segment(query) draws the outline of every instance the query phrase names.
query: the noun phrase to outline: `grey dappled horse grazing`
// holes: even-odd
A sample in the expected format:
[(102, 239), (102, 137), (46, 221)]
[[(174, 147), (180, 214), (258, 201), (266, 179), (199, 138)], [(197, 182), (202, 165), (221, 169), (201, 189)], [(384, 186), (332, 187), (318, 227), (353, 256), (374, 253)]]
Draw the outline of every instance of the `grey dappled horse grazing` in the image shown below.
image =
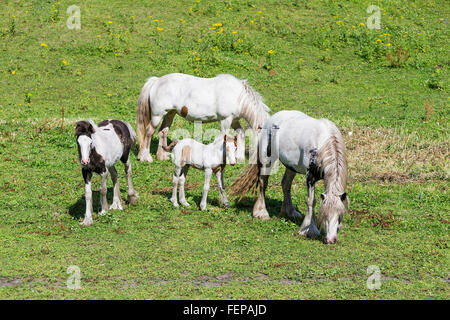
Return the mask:
[(324, 178), (325, 192), (320, 195), (321, 203), (316, 220), (321, 230), (325, 234), (324, 241), (328, 243), (335, 243), (341, 224), (343, 215), (346, 209), (344, 202), (349, 201), (345, 192), (347, 176), (347, 166), (345, 146), (341, 133), (333, 123), (326, 119), (314, 119), (299, 111), (280, 111), (268, 119), (263, 128), (258, 140), (258, 164), (251, 165), (249, 169), (230, 187), (232, 194), (238, 194), (242, 196), (252, 188), (259, 185), (259, 194), (253, 209), (253, 216), (262, 219), (269, 219), (265, 203), (265, 193), (270, 173), (277, 159), (286, 167), (282, 182), (284, 197), (281, 213), (287, 217), (297, 220), (303, 218), (303, 215), (296, 211), (293, 206), (290, 191), (293, 179), (297, 173), (305, 174), (308, 195), (307, 202), (308, 210), (299, 230), (299, 234), (314, 238), (320, 235), (315, 223), (314, 210), (315, 202), (315, 183)]

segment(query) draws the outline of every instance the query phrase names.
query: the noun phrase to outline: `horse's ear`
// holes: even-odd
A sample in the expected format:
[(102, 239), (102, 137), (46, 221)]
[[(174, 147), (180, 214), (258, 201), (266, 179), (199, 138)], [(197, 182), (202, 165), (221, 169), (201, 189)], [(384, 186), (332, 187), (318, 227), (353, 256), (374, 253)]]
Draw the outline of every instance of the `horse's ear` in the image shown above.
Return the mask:
[(320, 198), (323, 202), (325, 199), (325, 194), (323, 193), (320, 194)]
[(342, 202), (344, 202), (346, 200), (347, 196), (348, 195), (344, 192), (340, 197)]

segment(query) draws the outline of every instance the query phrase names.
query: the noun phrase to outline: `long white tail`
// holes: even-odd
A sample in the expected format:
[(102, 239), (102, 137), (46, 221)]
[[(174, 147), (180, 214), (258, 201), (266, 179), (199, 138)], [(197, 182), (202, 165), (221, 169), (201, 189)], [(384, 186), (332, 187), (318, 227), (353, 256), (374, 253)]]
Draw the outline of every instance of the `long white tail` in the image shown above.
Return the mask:
[(152, 86), (159, 77), (150, 77), (146, 82), (141, 90), (138, 100), (137, 117), (137, 127), (139, 142), (140, 149), (142, 149), (144, 144), (145, 139), (146, 129), (149, 123), (151, 118), (150, 99), (150, 92)]

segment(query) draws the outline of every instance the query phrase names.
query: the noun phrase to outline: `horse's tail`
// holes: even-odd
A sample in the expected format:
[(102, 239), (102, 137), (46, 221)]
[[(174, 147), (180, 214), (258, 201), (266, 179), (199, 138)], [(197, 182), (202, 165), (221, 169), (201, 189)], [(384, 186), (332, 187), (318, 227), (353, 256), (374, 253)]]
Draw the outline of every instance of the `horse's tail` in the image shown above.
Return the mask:
[(154, 83), (159, 77), (150, 77), (146, 82), (141, 90), (138, 100), (137, 117), (137, 128), (140, 148), (141, 150), (144, 146), (145, 137), (146, 133), (146, 129), (151, 120), (150, 97), (150, 92), (151, 88)]
[(259, 176), (261, 172), (261, 163), (259, 157), (258, 146), (256, 150), (257, 155), (256, 156), (257, 161), (253, 164), (251, 164), (247, 168), (233, 183), (228, 189), (231, 195), (235, 196), (236, 195), (240, 195), (240, 196), (237, 202), (240, 202), (242, 199), (249, 191), (255, 192), (259, 184)]

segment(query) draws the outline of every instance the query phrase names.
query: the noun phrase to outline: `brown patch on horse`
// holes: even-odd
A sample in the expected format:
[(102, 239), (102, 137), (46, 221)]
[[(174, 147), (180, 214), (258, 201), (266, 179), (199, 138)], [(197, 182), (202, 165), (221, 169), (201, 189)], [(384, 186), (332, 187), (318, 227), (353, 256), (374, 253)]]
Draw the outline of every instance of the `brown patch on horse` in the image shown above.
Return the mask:
[(76, 123), (75, 132), (75, 136), (79, 137), (81, 135), (86, 135), (90, 137), (95, 131), (92, 125), (87, 121), (79, 121)]
[(188, 112), (188, 108), (185, 106), (184, 105), (181, 109), (180, 115), (185, 118), (187, 116)]
[(213, 168), (212, 169), (213, 173), (215, 173), (223, 171), (225, 166), (226, 165), (222, 164), (218, 166)]
[(181, 161), (181, 166), (183, 167), (186, 163), (186, 162), (190, 160), (191, 151), (191, 147), (188, 145), (187, 145), (182, 148)]

